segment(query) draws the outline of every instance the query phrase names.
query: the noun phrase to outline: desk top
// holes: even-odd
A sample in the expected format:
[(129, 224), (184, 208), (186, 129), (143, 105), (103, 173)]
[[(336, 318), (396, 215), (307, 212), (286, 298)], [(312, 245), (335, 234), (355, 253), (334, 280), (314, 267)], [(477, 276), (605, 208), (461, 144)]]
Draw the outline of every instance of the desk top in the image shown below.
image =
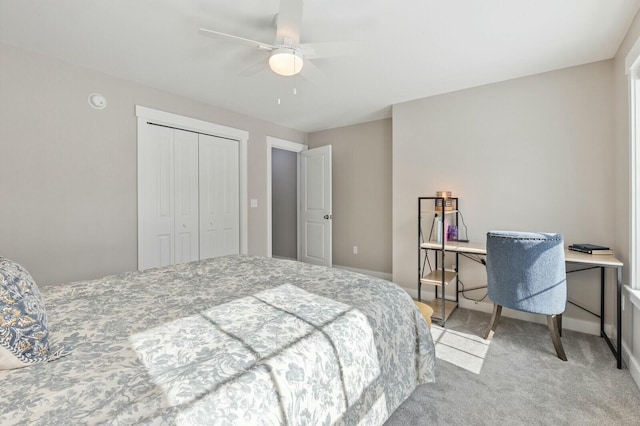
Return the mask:
[[(595, 255), (573, 251), (565, 247), (565, 262), (614, 267), (622, 267), (623, 263), (613, 256), (609, 254), (605, 255)], [(486, 242), (469, 242), (447, 241), (445, 244), (445, 251), (469, 254), (473, 254), (486, 255)], [(429, 241), (421, 244), (421, 248), (436, 249), (442, 249), (442, 243), (438, 243), (433, 241)]]

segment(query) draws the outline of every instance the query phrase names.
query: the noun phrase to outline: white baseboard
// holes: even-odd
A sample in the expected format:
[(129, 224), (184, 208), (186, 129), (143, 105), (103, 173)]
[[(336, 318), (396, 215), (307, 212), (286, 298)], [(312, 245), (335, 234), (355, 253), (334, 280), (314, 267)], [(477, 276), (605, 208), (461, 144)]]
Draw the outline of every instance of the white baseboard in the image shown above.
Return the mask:
[(640, 364), (636, 358), (633, 355), (624, 341), (622, 343), (622, 358), (628, 369), (637, 387), (640, 389)]
[(384, 279), (390, 281), (392, 281), (392, 274), (376, 271), (367, 270), (338, 265), (333, 265), (334, 267), (347, 270), (353, 272), (360, 273), (366, 275), (372, 276), (378, 278)]
[[(636, 385), (640, 389), (640, 362), (634, 355), (631, 349), (623, 339), (622, 344), (622, 357)], [(628, 286), (624, 286), (631, 302), (630, 306), (634, 309), (632, 316), (638, 314), (640, 311), (640, 291), (632, 288)], [(623, 310), (625, 305), (623, 301)]]
[[(562, 328), (566, 329), (594, 335), (600, 335), (599, 321), (594, 322), (581, 320), (563, 316), (562, 321)], [(502, 312), (502, 316), (508, 317), (521, 320), (538, 323), (545, 325), (547, 324), (545, 316), (516, 311), (504, 308)], [(461, 308), (488, 313), (492, 313), (493, 309), (493, 304), (489, 302), (477, 302), (460, 297), (459, 304)], [(416, 289), (411, 289), (403, 288), (408, 293), (416, 300), (418, 295)], [(612, 329), (607, 330), (608, 335), (612, 335)]]
[(276, 259), (291, 260), (295, 261), (298, 259), (294, 258), (283, 256), (272, 255), (271, 257)]

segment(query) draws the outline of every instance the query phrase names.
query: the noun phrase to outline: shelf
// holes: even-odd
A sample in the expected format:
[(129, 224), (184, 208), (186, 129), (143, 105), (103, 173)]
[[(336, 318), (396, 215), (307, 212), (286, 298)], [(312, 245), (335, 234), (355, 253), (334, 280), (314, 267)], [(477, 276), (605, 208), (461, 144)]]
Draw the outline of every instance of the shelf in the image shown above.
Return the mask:
[[(473, 254), (486, 255), (486, 243), (482, 242), (461, 242), (453, 240), (446, 241), (444, 249), (449, 252), (463, 252), (468, 254), (473, 253)], [(434, 241), (428, 241), (420, 244), (420, 249), (425, 249), (442, 250), (442, 244)]]
[[(442, 320), (442, 299), (435, 299), (431, 301), (422, 301), (430, 306), (433, 310), (432, 319)], [(449, 300), (445, 300), (445, 322), (451, 314), (458, 306), (457, 302)]]
[[(425, 249), (442, 250), (443, 246), (442, 242), (430, 241), (421, 243), (420, 248)], [(455, 251), (456, 247), (458, 246), (458, 242), (456, 241), (450, 240), (452, 241), (446, 241), (444, 247), (446, 252), (447, 251)]]
[[(433, 271), (428, 274), (420, 279), (420, 282), (423, 284), (439, 286), (442, 286), (443, 277), (442, 274), (442, 270), (438, 269), (438, 270)], [(444, 272), (444, 282), (446, 286), (453, 281), (456, 277), (456, 271), (446, 270)]]
[[(420, 215), (429, 214), (441, 214), (442, 212), (441, 208), (440, 210), (424, 210), (420, 212), (422, 214)], [(445, 209), (445, 214), (451, 214), (456, 213), (459, 211), (457, 210), (451, 210)]]

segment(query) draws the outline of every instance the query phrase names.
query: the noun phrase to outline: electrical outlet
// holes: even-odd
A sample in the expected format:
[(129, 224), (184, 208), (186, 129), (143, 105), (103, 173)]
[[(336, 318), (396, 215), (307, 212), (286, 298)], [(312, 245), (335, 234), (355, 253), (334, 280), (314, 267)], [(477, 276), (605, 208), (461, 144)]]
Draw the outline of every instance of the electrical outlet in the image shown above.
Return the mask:
[(358, 253), (358, 246), (353, 246), (353, 254), (357, 255)]

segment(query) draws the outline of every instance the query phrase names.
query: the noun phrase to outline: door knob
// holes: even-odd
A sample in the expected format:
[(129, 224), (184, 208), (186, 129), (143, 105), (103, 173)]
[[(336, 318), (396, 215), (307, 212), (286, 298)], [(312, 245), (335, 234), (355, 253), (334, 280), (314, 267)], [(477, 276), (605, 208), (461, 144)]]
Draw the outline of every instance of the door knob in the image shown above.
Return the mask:
[(332, 219), (332, 215), (326, 214), (328, 215), (324, 215), (324, 219)]

